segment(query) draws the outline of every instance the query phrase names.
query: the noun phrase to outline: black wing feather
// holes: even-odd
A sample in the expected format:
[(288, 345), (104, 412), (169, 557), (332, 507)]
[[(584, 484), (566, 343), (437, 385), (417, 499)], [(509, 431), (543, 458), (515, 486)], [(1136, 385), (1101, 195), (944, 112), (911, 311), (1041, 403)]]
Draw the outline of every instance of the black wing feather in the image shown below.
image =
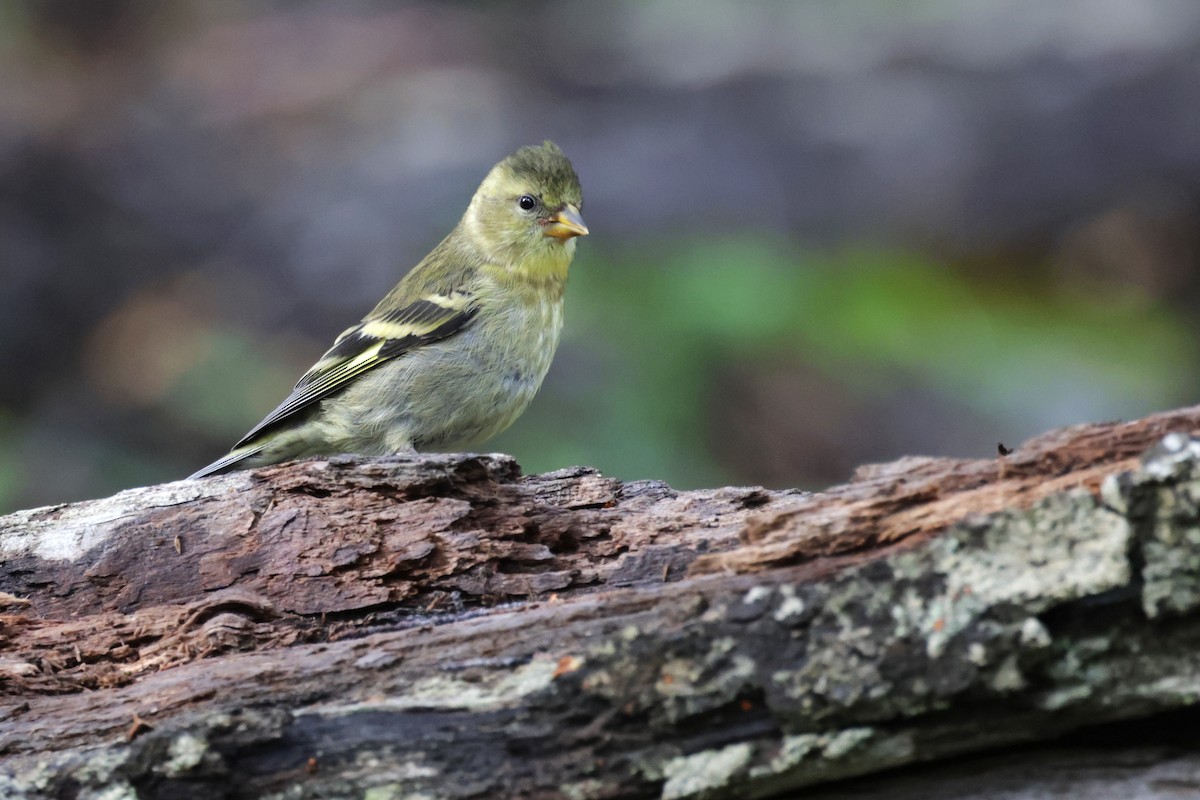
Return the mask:
[[(333, 346), (300, 380), (286, 399), (234, 445), (234, 449), (247, 445), (267, 430), (281, 424), (323, 399), (345, 388), (352, 379), (386, 362), (401, 356), (417, 347), (445, 339), (463, 330), (477, 314), (478, 307), (469, 306), (457, 311), (426, 300), (418, 300), (408, 306), (377, 319), (392, 323), (427, 327), (420, 333), (390, 339), (374, 336), (363, 331), (375, 320), (366, 320), (341, 334)], [(376, 353), (367, 356), (377, 346)]]

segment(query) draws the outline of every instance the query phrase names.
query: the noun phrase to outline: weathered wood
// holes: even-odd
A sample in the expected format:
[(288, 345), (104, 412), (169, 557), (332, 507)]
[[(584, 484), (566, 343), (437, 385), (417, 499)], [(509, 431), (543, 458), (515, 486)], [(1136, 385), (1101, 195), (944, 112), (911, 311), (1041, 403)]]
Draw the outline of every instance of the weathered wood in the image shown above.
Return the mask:
[(527, 478), (504, 456), (438, 456), (369, 460), (334, 458), (134, 490), (103, 500), (24, 512), (0, 519), (0, 781), (0, 796), (67, 797), (110, 789), (148, 797), (290, 796), (463, 797), (767, 796), (785, 790), (1185, 707), (1200, 695), (1200, 524), (1200, 447), (1180, 436), (1142, 465), (1137, 456), (1171, 431), (1200, 431), (1200, 407), (1126, 423), (1080, 426), (1045, 435), (994, 461), (912, 458), (862, 469), (852, 482), (817, 494), (742, 487), (680, 493), (655, 482), (622, 483), (581, 468)]
[(805, 800), (863, 800), (870, 797), (891, 800), (1043, 800), (1050, 798), (1089, 800), (1180, 800), (1200, 796), (1200, 756), (1194, 748), (1195, 714), (1172, 720), (1165, 732), (1160, 722), (1154, 726), (1123, 723), (1099, 736), (1074, 737), (1081, 740), (1067, 743), (1047, 743), (929, 764), (813, 789), (804, 794)]

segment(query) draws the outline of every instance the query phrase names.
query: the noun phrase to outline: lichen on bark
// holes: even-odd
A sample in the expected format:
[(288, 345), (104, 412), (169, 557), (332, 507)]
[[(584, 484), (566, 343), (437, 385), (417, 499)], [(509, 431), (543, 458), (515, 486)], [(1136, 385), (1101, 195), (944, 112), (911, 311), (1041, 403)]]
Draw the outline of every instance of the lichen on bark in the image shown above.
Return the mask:
[(1200, 428), (1200, 411), (1187, 410), (1134, 423), (1088, 426), (1051, 434), (994, 463), (914, 459), (864, 470), (856, 482), (815, 495), (748, 488), (679, 493), (659, 483), (622, 484), (582, 468), (523, 479), (510, 458), (440, 455), (409, 460), (332, 459), (144, 490), (89, 504), (28, 512), (0, 520), (1, 598), (0, 793), (18, 797), (214, 797), (236, 785), (234, 796), (307, 797), (759, 797), (1027, 741), (1042, 741), (1083, 727), (1188, 709), (1200, 695), (1200, 443), (1167, 430)]

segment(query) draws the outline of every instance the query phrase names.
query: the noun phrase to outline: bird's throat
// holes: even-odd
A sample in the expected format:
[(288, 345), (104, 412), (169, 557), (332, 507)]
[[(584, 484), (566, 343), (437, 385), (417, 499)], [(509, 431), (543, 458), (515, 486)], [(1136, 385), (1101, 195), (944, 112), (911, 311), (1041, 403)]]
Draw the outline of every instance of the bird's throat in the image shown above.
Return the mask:
[(572, 240), (564, 243), (554, 242), (524, 253), (523, 257), (511, 259), (498, 270), (497, 278), (505, 283), (548, 293), (559, 298), (564, 290), (570, 265), (573, 258), (575, 242)]

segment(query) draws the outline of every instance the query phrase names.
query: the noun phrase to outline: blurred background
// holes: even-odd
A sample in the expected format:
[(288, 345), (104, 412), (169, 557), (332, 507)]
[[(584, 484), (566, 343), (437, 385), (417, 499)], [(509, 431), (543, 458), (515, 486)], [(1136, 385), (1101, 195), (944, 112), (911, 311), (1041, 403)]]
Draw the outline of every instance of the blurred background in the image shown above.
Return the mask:
[(542, 392), (516, 426), (484, 449), (512, 452), (529, 472), (587, 463), (621, 479), (661, 478), (681, 488), (734, 483), (819, 488), (848, 477), (856, 465), (912, 453), (985, 458), (1055, 425), (1136, 416), (1200, 400), (1200, 4), (1190, 0), (947, 0), (741, 3), (710, 0), (489, 2), (231, 2), (227, 0), (13, 0), (0, 6), (0, 511), (83, 498), (181, 477), (216, 458), (278, 402), (339, 331), (358, 319), (453, 226), (489, 166), (520, 145), (555, 139), (583, 179), (590, 237), (581, 241), (568, 289), (564, 341)]

